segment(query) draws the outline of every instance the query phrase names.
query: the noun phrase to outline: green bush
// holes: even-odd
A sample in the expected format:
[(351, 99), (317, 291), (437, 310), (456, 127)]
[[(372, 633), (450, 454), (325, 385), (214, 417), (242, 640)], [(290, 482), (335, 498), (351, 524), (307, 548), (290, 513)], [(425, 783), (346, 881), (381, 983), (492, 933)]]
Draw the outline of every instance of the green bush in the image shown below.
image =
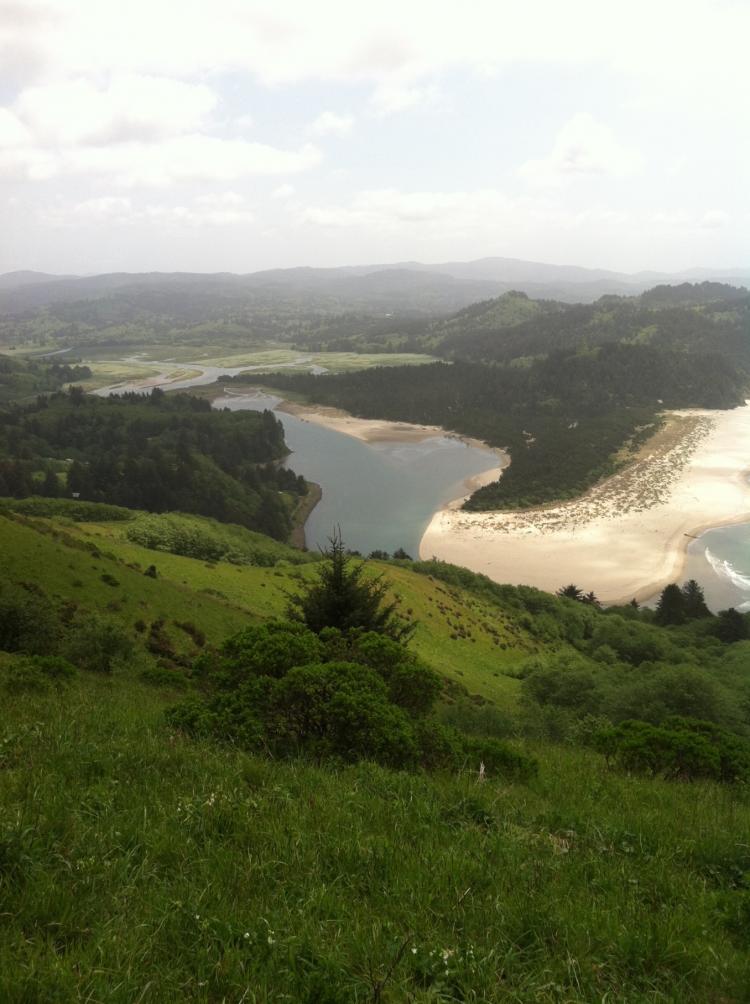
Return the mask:
[(71, 624), (65, 649), (67, 656), (72, 663), (82, 669), (102, 673), (110, 673), (117, 662), (127, 659), (133, 651), (133, 644), (129, 636), (117, 622), (89, 613), (85, 618), (78, 618)]
[(54, 651), (57, 647), (61, 628), (56, 611), (39, 586), (0, 582), (0, 650), (11, 652), (25, 652), (31, 654), (46, 654)]
[(427, 771), (442, 770), (454, 770), (462, 765), (464, 758), (464, 737), (455, 729), (432, 720), (426, 721), (422, 720), (414, 724), (414, 733), (417, 746), (419, 765)]
[(15, 658), (4, 667), (4, 689), (9, 693), (15, 694), (26, 693), (43, 693), (54, 687), (60, 689), (70, 682), (76, 673), (75, 667), (59, 656), (31, 656)]
[(727, 783), (750, 778), (750, 744), (709, 722), (675, 717), (666, 720), (664, 726), (655, 726), (643, 721), (632, 720), (621, 723), (618, 727), (601, 731), (595, 744), (613, 762), (627, 770), (661, 776), (675, 780), (710, 779)]
[(496, 739), (479, 737), (466, 737), (464, 741), (464, 754), (471, 769), (478, 769), (483, 762), (487, 777), (495, 775), (520, 781), (529, 781), (538, 774), (538, 763), (536, 759), (513, 748), (506, 743)]
[(194, 663), (193, 676), (202, 693), (167, 711), (169, 724), (194, 737), (212, 737), (248, 749), (263, 750), (278, 756), (347, 762), (370, 760), (393, 768), (458, 769), (471, 757), (485, 757), (488, 769), (511, 778), (528, 779), (534, 772), (531, 760), (493, 739), (470, 739), (429, 717), (442, 685), (441, 677), (393, 639), (371, 632), (324, 629), (318, 636), (298, 622), (275, 621), (248, 628), (228, 639), (218, 652), (207, 650)]
[(176, 671), (159, 666), (154, 667), (148, 667), (139, 673), (139, 679), (143, 682), (151, 686), (158, 687), (163, 687), (180, 690), (186, 689), (188, 682), (183, 675)]
[(328, 663), (293, 668), (274, 686), (271, 696), (270, 711), (277, 743), (288, 753), (302, 753), (316, 759), (335, 758), (349, 763), (364, 759), (399, 768), (415, 766), (417, 756), (417, 748), (409, 721), (404, 711), (389, 702), (387, 688), (377, 673), (367, 667), (351, 663)]

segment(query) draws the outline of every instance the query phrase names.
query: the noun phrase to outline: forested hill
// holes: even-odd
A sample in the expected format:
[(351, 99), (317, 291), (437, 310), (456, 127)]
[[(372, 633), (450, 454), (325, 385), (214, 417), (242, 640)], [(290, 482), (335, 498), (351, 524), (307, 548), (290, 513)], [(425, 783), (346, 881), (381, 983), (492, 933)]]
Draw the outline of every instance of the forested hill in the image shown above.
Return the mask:
[(750, 362), (750, 294), (746, 289), (713, 282), (672, 286), (659, 285), (639, 296), (606, 295), (588, 304), (533, 299), (521, 291), (511, 291), (497, 297), (472, 304), (450, 316), (437, 319), (405, 322), (399, 318), (377, 325), (361, 325), (347, 337), (338, 327), (316, 335), (315, 345), (319, 348), (355, 348), (424, 351), (450, 358), (466, 358), (505, 362), (581, 346), (591, 346), (613, 341), (644, 343), (693, 351), (716, 351), (746, 365)]
[(304, 479), (274, 463), (287, 454), (281, 423), (270, 413), (214, 411), (208, 402), (186, 395), (168, 397), (156, 390), (148, 397), (132, 394), (102, 398), (87, 396), (75, 386), (70, 391), (38, 398), (34, 404), (10, 406), (0, 411), (0, 496), (73, 494), (82, 499), (154, 511), (176, 510), (215, 517), (286, 540), (291, 528), (291, 513), (298, 497), (308, 490)]
[(28, 399), (37, 394), (61, 389), (65, 384), (88, 379), (91, 375), (91, 368), (67, 361), (61, 362), (55, 359), (12, 358), (8, 355), (0, 355), (0, 406), (14, 400)]
[(517, 305), (524, 302), (523, 294), (513, 293), (482, 305), (482, 310), (464, 311), (449, 320), (432, 324), (428, 338), (431, 350), (447, 357), (493, 361), (504, 361), (615, 342), (652, 345), (656, 347), (696, 352), (717, 352), (744, 366), (750, 365), (750, 294), (745, 290), (713, 283), (676, 287), (657, 287), (640, 297), (630, 298), (607, 296), (590, 305), (570, 305), (530, 301), (524, 312)]
[(282, 391), (298, 392), (315, 402), (340, 407), (360, 416), (439, 425), (511, 450), (512, 463), (499, 481), (476, 492), (468, 508), (519, 508), (575, 496), (598, 479), (614, 471), (630, 448), (635, 449), (656, 424), (658, 412), (665, 407), (734, 407), (742, 402), (746, 377), (720, 356), (660, 350), (648, 345), (609, 344), (585, 353), (556, 353), (525, 368), (459, 361), (420, 367), (418, 377), (407, 367), (392, 367), (328, 376), (274, 374), (258, 379)]

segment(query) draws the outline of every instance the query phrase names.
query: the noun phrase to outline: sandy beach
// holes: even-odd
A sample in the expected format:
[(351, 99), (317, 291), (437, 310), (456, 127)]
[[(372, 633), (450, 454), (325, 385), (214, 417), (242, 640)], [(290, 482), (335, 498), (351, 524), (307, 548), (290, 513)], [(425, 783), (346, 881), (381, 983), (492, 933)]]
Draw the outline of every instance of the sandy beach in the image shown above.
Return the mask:
[(460, 511), (460, 501), (436, 513), (421, 541), (420, 558), (436, 557), (486, 574), (495, 581), (531, 585), (552, 591), (571, 581), (609, 603), (648, 599), (668, 582), (680, 579), (689, 541), (711, 527), (750, 520), (750, 487), (746, 478), (750, 463), (750, 406), (727, 411), (684, 411), (668, 413), (664, 427), (646, 443), (634, 461), (619, 473), (601, 483), (579, 499), (545, 508), (514, 513), (471, 513)]
[(450, 437), (480, 448), (491, 449), (486, 443), (450, 432), (438, 426), (421, 425), (383, 420), (358, 418), (340, 409), (321, 405), (303, 404), (283, 399), (276, 407), (277, 411), (288, 413), (304, 420), (339, 432), (365, 442), (420, 442), (426, 439), (436, 437)]

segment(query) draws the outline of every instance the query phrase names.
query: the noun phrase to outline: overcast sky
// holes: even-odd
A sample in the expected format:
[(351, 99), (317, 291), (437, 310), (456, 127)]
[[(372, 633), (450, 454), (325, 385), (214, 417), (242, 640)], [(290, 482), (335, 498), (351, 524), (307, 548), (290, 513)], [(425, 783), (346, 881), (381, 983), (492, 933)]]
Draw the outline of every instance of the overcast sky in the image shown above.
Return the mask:
[(0, 0), (0, 272), (22, 268), (85, 273), (118, 270), (248, 271), (279, 266), (464, 259), (493, 255), (624, 270), (750, 266), (750, 0), (377, 0), (274, 0)]

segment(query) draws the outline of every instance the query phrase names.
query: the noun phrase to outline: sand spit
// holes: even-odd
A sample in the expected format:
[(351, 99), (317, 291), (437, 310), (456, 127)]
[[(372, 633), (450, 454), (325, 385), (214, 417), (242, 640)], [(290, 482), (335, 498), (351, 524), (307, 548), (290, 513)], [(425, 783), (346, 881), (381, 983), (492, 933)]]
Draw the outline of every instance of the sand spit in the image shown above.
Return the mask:
[(664, 427), (646, 443), (634, 461), (619, 473), (601, 483), (578, 500), (516, 513), (469, 513), (460, 510), (458, 501), (436, 513), (420, 543), (421, 558), (436, 557), (481, 572), (498, 582), (523, 583), (552, 591), (572, 581), (585, 590), (593, 589), (605, 603), (649, 598), (666, 583), (680, 578), (689, 541), (711, 527), (750, 520), (750, 486), (746, 477), (750, 464), (750, 406), (727, 411), (684, 411), (668, 413)]

